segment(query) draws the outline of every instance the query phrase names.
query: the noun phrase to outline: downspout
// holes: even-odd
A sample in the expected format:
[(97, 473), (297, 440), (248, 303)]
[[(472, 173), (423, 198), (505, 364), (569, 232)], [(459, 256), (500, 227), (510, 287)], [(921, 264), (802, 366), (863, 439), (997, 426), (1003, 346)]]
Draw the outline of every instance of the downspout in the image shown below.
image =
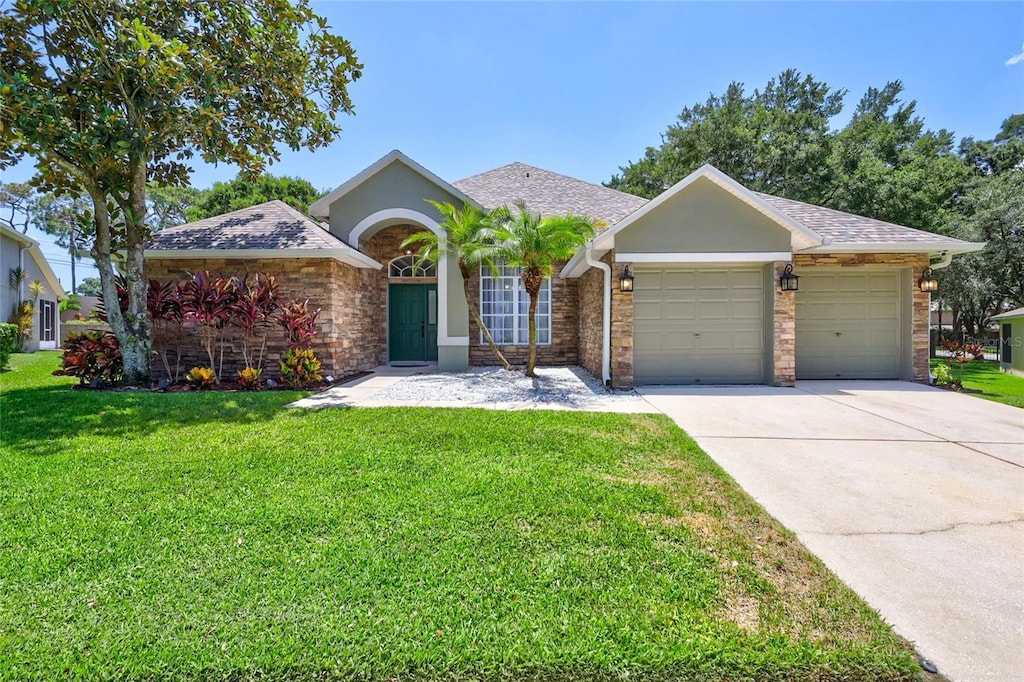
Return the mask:
[(600, 269), (604, 272), (602, 330), (602, 380), (607, 385), (611, 382), (610, 365), (611, 310), (611, 268), (608, 264), (593, 258), (591, 249), (584, 249), (585, 262), (590, 266)]
[(947, 267), (951, 262), (953, 254), (947, 251), (943, 251), (940, 255), (940, 259), (936, 262), (928, 266), (934, 270), (941, 269)]

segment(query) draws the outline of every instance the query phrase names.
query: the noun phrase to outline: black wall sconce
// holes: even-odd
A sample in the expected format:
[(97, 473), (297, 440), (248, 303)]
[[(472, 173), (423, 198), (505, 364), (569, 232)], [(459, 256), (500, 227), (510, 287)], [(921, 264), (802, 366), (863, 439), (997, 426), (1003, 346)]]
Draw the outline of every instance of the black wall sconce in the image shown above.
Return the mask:
[(630, 269), (629, 265), (625, 265), (624, 272), (620, 278), (620, 291), (623, 292), (629, 293), (633, 292), (634, 286), (634, 277)]
[(798, 284), (799, 276), (794, 274), (792, 264), (787, 264), (782, 275), (779, 277), (780, 291), (798, 291)]
[(930, 267), (925, 269), (918, 283), (919, 289), (923, 292), (932, 292), (937, 290), (938, 285), (938, 281), (935, 277), (931, 268)]

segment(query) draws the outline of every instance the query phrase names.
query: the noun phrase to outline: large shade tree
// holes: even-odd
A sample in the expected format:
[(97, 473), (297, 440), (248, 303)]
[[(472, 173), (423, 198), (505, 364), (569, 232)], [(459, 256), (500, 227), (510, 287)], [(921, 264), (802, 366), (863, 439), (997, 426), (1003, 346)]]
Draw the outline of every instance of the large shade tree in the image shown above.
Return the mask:
[(185, 213), (189, 221), (211, 217), (274, 200), (279, 200), (304, 212), (308, 210), (308, 206), (326, 193), (317, 189), (308, 181), (301, 178), (264, 174), (256, 178), (248, 178), (242, 175), (226, 182), (217, 182), (211, 187), (198, 193), (193, 203)]
[(596, 230), (594, 221), (585, 216), (571, 214), (543, 217), (539, 214), (530, 211), (524, 203), (516, 202), (514, 211), (507, 206), (500, 206), (490, 213), (489, 219), (494, 228), (495, 257), (514, 267), (521, 268), (521, 279), (529, 298), (528, 317), (529, 351), (525, 375), (535, 377), (537, 337), (536, 313), (543, 282), (552, 275), (555, 264), (567, 260), (594, 235)]
[(351, 44), (333, 33), (305, 0), (234, 0), (230, 2), (195, 2), (91, 0), (40, 3), (23, 0), (0, 8), (0, 168), (31, 156), (38, 170), (31, 182), (42, 189), (89, 196), (95, 235), (90, 244), (106, 300), (117, 300), (113, 259), (121, 251), (129, 301), (125, 311), (111, 305), (108, 320), (120, 343), (127, 383), (148, 383), (152, 331), (146, 312), (147, 280), (143, 272), (143, 249), (150, 230), (147, 224), (147, 184), (185, 185), (192, 170), (189, 163), (196, 154), (207, 163), (229, 162), (254, 175), (263, 172), (268, 162), (279, 158), (278, 146), (315, 149), (333, 141), (340, 130), (336, 115), (353, 111), (347, 86), (362, 73)]
[(416, 232), (403, 241), (401, 248), (419, 247), (419, 257), (429, 261), (436, 261), (439, 253), (448, 253), (456, 259), (462, 277), (464, 293), (470, 315), (479, 327), (495, 357), (504, 369), (511, 370), (511, 366), (500, 350), (483, 320), (471, 288), (472, 277), (482, 266), (493, 267), (493, 257), (495, 252), (494, 233), (486, 212), (478, 206), (466, 202), (461, 209), (450, 203), (426, 200), (441, 213), (443, 219), (439, 226), (445, 235), (443, 239), (431, 230)]

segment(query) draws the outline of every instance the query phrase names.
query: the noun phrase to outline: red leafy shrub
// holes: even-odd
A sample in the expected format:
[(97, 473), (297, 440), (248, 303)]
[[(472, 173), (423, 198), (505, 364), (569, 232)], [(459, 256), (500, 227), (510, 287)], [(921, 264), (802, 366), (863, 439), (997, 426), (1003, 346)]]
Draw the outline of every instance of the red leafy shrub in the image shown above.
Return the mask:
[[(221, 331), (231, 316), (232, 308), (236, 298), (236, 289), (230, 280), (219, 276), (212, 276), (205, 270), (192, 275), (180, 288), (179, 297), (184, 320), (200, 325), (202, 343), (207, 352), (211, 367), (220, 367), (214, 358), (214, 349), (217, 344)], [(217, 374), (219, 380), (219, 368)]]
[(288, 336), (288, 349), (307, 348), (312, 344), (312, 340), (317, 332), (316, 318), (322, 310), (318, 309), (310, 311), (308, 299), (302, 302), (290, 301), (282, 305), (281, 311), (275, 318), (279, 325), (284, 328)]
[(88, 384), (99, 378), (109, 383), (114, 383), (120, 379), (123, 368), (122, 357), (116, 337), (109, 332), (95, 330), (82, 333), (71, 333), (63, 348), (64, 352), (61, 368), (52, 372), (55, 376), (78, 376), (81, 384)]
[(277, 295), (277, 283), (273, 277), (254, 273), (231, 281), (235, 291), (235, 296), (230, 306), (229, 322), (243, 330), (242, 351), (246, 368), (261, 369), (266, 342), (265, 334), (260, 340), (258, 355), (256, 351), (256, 330), (268, 324), (271, 316), (278, 306)]

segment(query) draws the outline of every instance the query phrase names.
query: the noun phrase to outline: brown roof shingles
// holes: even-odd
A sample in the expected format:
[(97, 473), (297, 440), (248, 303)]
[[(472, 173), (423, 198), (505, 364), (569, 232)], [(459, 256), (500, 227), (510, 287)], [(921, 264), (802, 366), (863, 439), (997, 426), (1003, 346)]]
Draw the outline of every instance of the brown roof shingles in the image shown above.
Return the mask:
[(547, 216), (569, 213), (580, 214), (612, 224), (647, 203), (646, 199), (550, 171), (516, 162), (451, 183), (487, 209), (493, 209), (501, 205), (511, 206), (517, 201), (522, 200), (529, 210)]
[(754, 192), (758, 197), (819, 235), (831, 238), (833, 244), (850, 243), (941, 243), (960, 244), (960, 240), (933, 233), (844, 212), (758, 192)]
[(311, 218), (279, 200), (273, 200), (262, 204), (163, 230), (154, 234), (146, 249), (156, 250), (227, 250), (336, 249), (345, 247), (344, 243)]

